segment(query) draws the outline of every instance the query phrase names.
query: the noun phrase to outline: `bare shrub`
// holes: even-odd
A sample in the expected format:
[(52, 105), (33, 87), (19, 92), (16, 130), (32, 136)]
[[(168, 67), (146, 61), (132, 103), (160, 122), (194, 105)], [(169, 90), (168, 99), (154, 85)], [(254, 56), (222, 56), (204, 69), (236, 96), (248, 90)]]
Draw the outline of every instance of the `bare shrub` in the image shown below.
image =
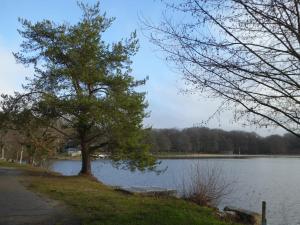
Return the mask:
[(199, 161), (192, 165), (190, 169), (190, 173), (183, 178), (182, 187), (182, 197), (185, 199), (193, 202), (200, 205), (207, 206), (215, 207), (230, 194), (232, 193), (235, 182), (227, 177), (221, 167), (213, 164), (209, 164), (205, 167), (201, 166)]

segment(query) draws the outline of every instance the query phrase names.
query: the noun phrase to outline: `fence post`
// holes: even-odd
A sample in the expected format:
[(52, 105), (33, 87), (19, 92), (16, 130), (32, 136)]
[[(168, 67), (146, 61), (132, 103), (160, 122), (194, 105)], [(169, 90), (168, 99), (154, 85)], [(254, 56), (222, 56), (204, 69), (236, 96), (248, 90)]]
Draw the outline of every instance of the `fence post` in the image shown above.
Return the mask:
[(264, 200), (262, 203), (262, 220), (261, 224), (263, 225), (267, 225), (266, 214), (266, 203)]

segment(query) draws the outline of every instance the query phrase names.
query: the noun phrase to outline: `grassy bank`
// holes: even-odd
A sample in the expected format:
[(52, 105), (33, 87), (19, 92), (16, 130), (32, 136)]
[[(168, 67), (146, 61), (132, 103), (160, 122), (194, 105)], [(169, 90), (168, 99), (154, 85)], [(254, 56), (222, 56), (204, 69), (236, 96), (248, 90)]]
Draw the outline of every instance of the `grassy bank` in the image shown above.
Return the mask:
[[(54, 199), (62, 201), (71, 207), (76, 215), (82, 220), (82, 224), (87, 225), (94, 225), (98, 224), (105, 225), (228, 225), (233, 223), (223, 222), (217, 219), (213, 210), (205, 207), (200, 207), (192, 203), (178, 199), (167, 197), (156, 198), (152, 197), (144, 197), (137, 195), (129, 195), (118, 192), (107, 186), (88, 178), (75, 176), (71, 177), (67, 177), (52, 173), (45, 173), (45, 171), (36, 169), (31, 169), (27, 166), (17, 166), (21, 169), (28, 171), (22, 179), (29, 189), (49, 196)], [(15, 166), (11, 164), (0, 162), (0, 166)]]

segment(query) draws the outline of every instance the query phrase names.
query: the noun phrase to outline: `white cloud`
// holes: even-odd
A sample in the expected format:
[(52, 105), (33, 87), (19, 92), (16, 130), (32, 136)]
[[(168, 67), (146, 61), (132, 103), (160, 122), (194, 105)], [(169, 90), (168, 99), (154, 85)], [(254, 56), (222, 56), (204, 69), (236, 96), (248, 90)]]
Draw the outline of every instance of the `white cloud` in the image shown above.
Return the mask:
[[(182, 82), (173, 80), (166, 83), (162, 82), (158, 77), (157, 79), (149, 82), (147, 98), (149, 102), (149, 109), (151, 113), (150, 117), (145, 120), (145, 125), (152, 126), (155, 128), (180, 128), (191, 127), (195, 125), (201, 125), (201, 122), (205, 121), (216, 112), (221, 103), (221, 100), (204, 97), (201, 93), (189, 94), (183, 94), (179, 92), (180, 88), (185, 86)], [(216, 128), (228, 130), (236, 130), (253, 131), (261, 135), (265, 136), (273, 134), (282, 134), (286, 132), (281, 129), (267, 128), (259, 128), (248, 126), (242, 126), (243, 121), (236, 122), (234, 119), (232, 110), (228, 110), (214, 117), (210, 121), (207, 126), (211, 128)]]
[[(163, 77), (156, 77), (147, 84), (147, 89), (148, 93), (147, 98), (149, 102), (149, 109), (151, 112), (151, 116), (145, 120), (145, 125), (150, 125), (156, 128), (169, 128), (174, 127), (179, 128), (190, 127), (208, 119), (216, 110), (221, 101), (205, 98), (199, 94), (191, 95), (184, 95), (179, 93), (179, 89), (184, 86), (181, 81), (175, 80), (179, 77), (172, 79), (163, 79)], [(16, 91), (22, 91), (22, 86), (25, 82), (25, 77), (31, 76), (33, 74), (33, 70), (16, 63), (15, 59), (12, 53), (17, 49), (5, 47), (0, 37), (0, 93), (12, 94)], [(272, 130), (268, 129), (256, 129), (252, 127), (243, 127), (238, 123), (234, 123), (233, 118), (233, 112), (228, 111), (213, 119), (208, 125), (208, 127), (230, 130), (241, 130), (254, 131), (262, 135), (269, 135), (275, 133), (284, 133), (283, 131), (276, 129)]]
[(5, 47), (3, 43), (0, 42), (0, 93), (11, 94), (15, 91), (21, 91), (22, 87), (22, 85), (25, 81), (25, 77), (31, 75), (33, 71), (29, 68), (25, 68), (22, 64), (17, 64), (14, 57), (12, 53), (14, 49)]

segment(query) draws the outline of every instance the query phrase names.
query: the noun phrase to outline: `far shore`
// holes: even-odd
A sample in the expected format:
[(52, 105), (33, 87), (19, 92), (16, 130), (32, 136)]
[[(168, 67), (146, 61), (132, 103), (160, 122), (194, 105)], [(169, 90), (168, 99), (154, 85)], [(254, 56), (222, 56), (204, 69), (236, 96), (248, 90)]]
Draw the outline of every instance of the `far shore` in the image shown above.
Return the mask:
[[(164, 154), (160, 154), (154, 155), (159, 159), (237, 159), (258, 158), (300, 158), (300, 155), (254, 155), (250, 155), (244, 154), (246, 155), (230, 154), (213, 154), (197, 153), (199, 154), (191, 153), (182, 154), (166, 153), (162, 153)], [(50, 159), (55, 160), (81, 160), (81, 157), (79, 156), (74, 157), (70, 156), (59, 156), (59, 155), (52, 158)]]
[(213, 158), (228, 159), (237, 159), (256, 158), (300, 158), (300, 155), (250, 155), (226, 154), (163, 154), (161, 155), (157, 155), (157, 158), (162, 159), (209, 159)]

